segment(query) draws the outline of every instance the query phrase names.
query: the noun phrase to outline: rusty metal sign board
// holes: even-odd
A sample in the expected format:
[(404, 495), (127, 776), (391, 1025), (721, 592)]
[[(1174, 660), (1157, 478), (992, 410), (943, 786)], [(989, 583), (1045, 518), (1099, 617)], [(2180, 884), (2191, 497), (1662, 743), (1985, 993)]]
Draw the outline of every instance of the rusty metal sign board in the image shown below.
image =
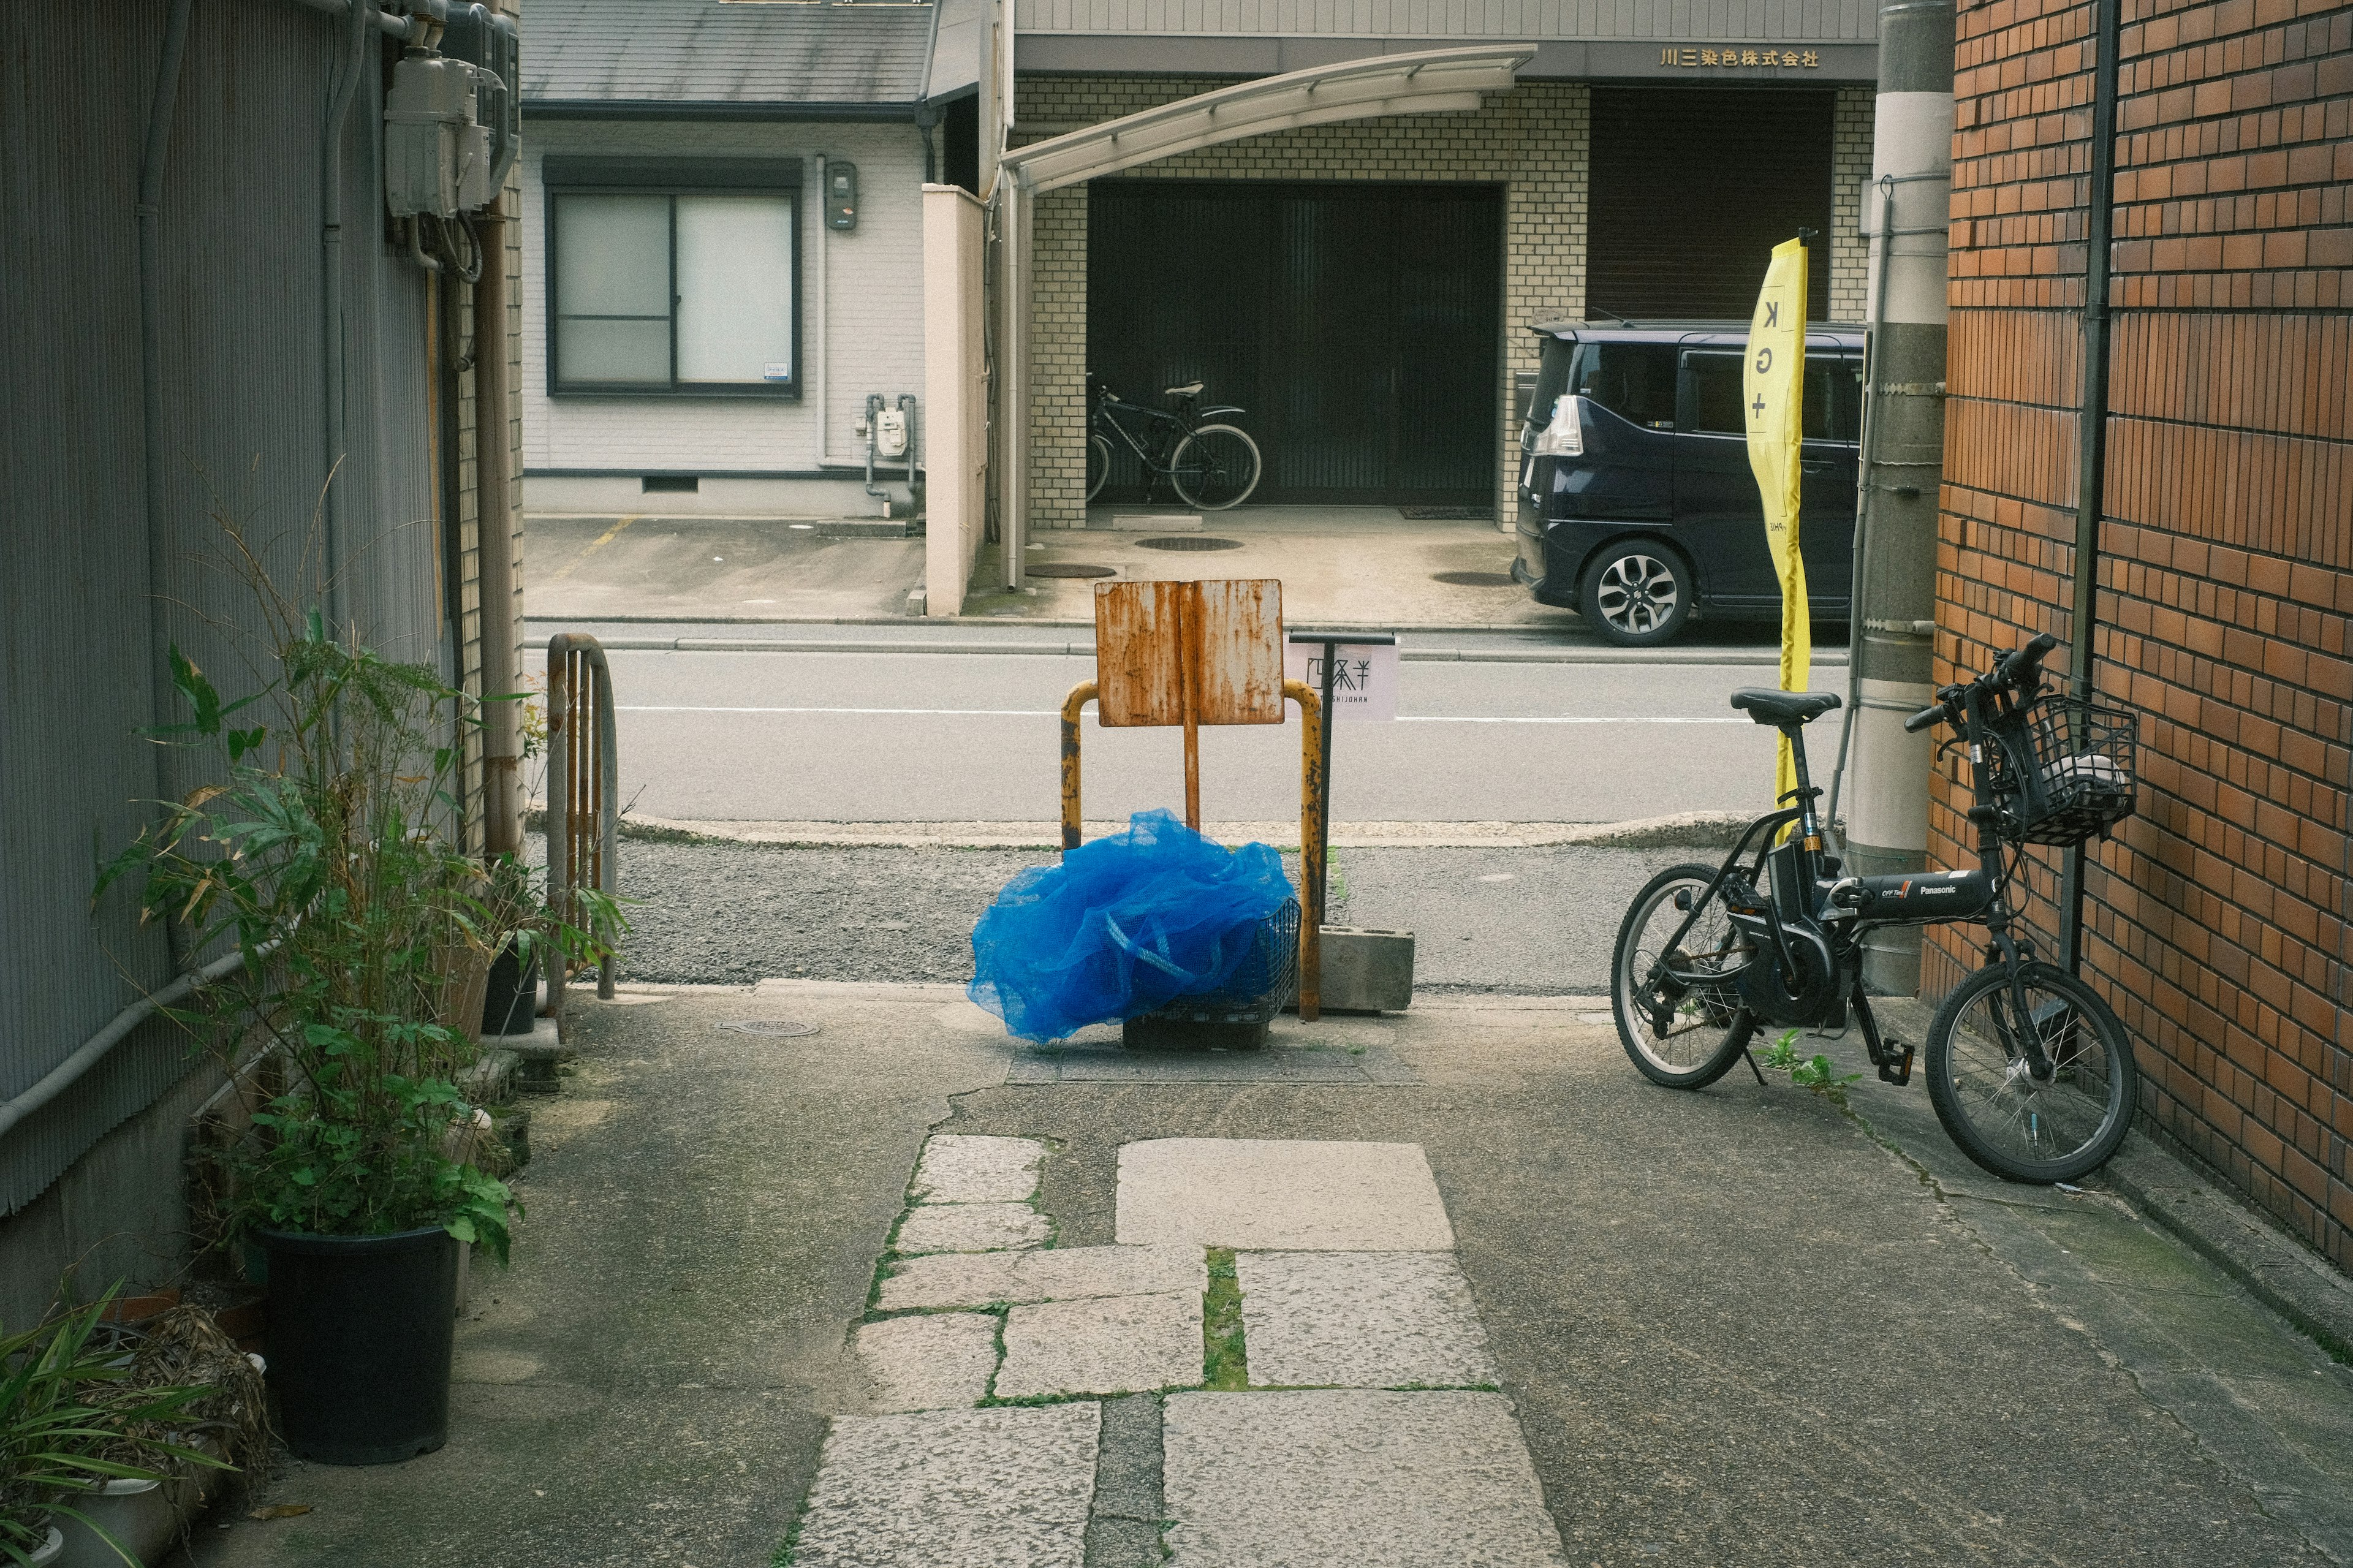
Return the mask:
[(1121, 582), (1098, 584), (1095, 600), (1100, 722), (1106, 727), (1279, 724), (1284, 721), (1284, 673), (1280, 580), (1242, 580)]

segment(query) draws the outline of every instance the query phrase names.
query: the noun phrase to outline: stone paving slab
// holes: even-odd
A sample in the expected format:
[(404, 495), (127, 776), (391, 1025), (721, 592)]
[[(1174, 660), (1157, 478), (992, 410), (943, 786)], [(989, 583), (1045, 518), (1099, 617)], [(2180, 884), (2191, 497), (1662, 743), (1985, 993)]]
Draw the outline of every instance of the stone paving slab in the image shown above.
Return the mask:
[(1041, 1407), (950, 1411), (834, 1419), (791, 1559), (798, 1568), (1082, 1568), (1100, 1426), (1098, 1405), (1082, 1403)]
[(1452, 1255), (1439, 1253), (1356, 1253), (1243, 1252), (1236, 1258), (1250, 1378), (1253, 1384), (1364, 1388), (1493, 1386), (1500, 1383), (1466, 1279)]
[(1199, 1297), (1207, 1284), (1206, 1262), (1198, 1247), (1117, 1246), (972, 1254), (937, 1254), (912, 1259), (882, 1284), (878, 1306), (882, 1310), (984, 1306), (998, 1302), (1019, 1303), (1182, 1291)]
[(890, 1319), (862, 1325), (856, 1331), (855, 1349), (877, 1412), (884, 1413), (970, 1407), (985, 1398), (997, 1362), (997, 1320), (992, 1313), (948, 1312)]
[(1442, 1251), (1453, 1249), (1454, 1236), (1426, 1158), (1419, 1145), (1403, 1143), (1182, 1138), (1128, 1142), (1120, 1149), (1115, 1234), (1123, 1245), (1185, 1244), (1240, 1249), (1352, 1251)]
[(1007, 1399), (1055, 1395), (1125, 1394), (1200, 1385), (1204, 1376), (1203, 1295), (1178, 1291), (1150, 1295), (1103, 1297), (1015, 1307), (1007, 1314), (1004, 1357), (993, 1387), (997, 1397)]
[(1050, 1227), (1045, 1216), (1025, 1204), (1014, 1203), (919, 1205), (907, 1212), (895, 1237), (894, 1249), (903, 1256), (951, 1252), (975, 1252), (1040, 1247), (1050, 1238)]
[(1565, 1561), (1516, 1418), (1504, 1396), (1488, 1393), (1335, 1391), (1331, 1392), (1180, 1394), (1166, 1399), (1164, 1428), (1166, 1506), (1174, 1525), (1167, 1538), (1177, 1568), (1556, 1568)]
[(926, 1142), (910, 1191), (918, 1204), (1023, 1203), (1037, 1191), (1039, 1166), (1048, 1153), (1046, 1146), (1034, 1139), (934, 1133)]
[(1259, 1051), (1131, 1051), (1115, 1043), (1031, 1047), (1015, 1057), (1008, 1071), (1007, 1083), (1101, 1082), (1268, 1082), (1365, 1084), (1419, 1084), (1423, 1078), (1387, 1047), (1368, 1047), (1360, 1051), (1311, 1047), (1275, 1047)]

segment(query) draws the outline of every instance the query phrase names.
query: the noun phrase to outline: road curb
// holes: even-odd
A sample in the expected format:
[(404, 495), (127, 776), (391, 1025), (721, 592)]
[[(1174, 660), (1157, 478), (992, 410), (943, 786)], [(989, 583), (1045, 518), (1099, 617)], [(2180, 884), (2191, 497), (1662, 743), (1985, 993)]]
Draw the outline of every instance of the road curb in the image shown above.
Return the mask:
[[(861, 640), (600, 637), (597, 643), (607, 651), (722, 652), (882, 655), (1095, 657), (1092, 642), (1013, 642), (958, 644), (921, 640)], [(1401, 661), (1526, 664), (1667, 664), (1702, 666), (1777, 668), (1780, 659), (1777, 649), (1630, 649), (1609, 647), (1530, 648), (1405, 647), (1398, 652)], [(1813, 663), (1824, 668), (1845, 668), (1845, 650), (1817, 652)]]
[[(1742, 813), (1696, 812), (1603, 824), (1482, 822), (1453, 823), (1368, 822), (1334, 824), (1330, 842), (1334, 848), (1510, 849), (1556, 847), (1724, 850), (1735, 844), (1752, 820)], [(727, 822), (627, 816), (618, 824), (620, 837), (639, 841), (775, 848), (1060, 849), (1059, 822), (944, 822), (861, 823), (802, 821)], [(1207, 835), (1228, 845), (1257, 842), (1296, 852), (1296, 822), (1206, 823)], [(1084, 823), (1085, 837), (1092, 839), (1124, 830), (1127, 824), (1105, 820)], [(543, 826), (543, 809), (535, 804), (525, 819), (535, 829)]]

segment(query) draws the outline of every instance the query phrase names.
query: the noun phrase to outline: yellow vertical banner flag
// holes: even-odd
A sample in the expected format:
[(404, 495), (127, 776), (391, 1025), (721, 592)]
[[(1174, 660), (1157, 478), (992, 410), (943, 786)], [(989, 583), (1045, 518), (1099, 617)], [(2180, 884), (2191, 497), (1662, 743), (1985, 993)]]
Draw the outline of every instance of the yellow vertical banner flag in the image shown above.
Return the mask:
[[(1775, 247), (1751, 321), (1743, 375), (1748, 457), (1762, 496), (1767, 541), (1783, 594), (1780, 684), (1783, 690), (1802, 691), (1810, 685), (1810, 621), (1799, 536), (1803, 371), (1808, 272), (1808, 252), (1801, 240), (1792, 239)], [(1777, 799), (1798, 787), (1790, 745), (1786, 736), (1779, 742), (1775, 789)]]

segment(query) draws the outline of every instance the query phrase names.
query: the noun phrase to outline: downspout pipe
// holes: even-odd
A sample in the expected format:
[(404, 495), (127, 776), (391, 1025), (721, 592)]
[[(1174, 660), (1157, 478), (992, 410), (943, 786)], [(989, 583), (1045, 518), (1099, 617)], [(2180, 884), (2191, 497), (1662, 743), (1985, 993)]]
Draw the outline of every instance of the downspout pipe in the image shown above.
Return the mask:
[(484, 740), (484, 845), (489, 858), (522, 855), (523, 829), (521, 765), (522, 735), (517, 652), (519, 627), (513, 542), (509, 363), (506, 195), (480, 215), (482, 262), (473, 290), (478, 532), (481, 626)]
[[(2092, 696), (2099, 566), (2099, 529), (2105, 510), (2105, 438), (2110, 391), (2110, 286), (2121, 18), (2120, 0), (2098, 0), (2085, 241), (2085, 266), (2081, 329), (2082, 356), (2081, 404), (2078, 412), (2078, 466), (2069, 672), (2070, 695), (2081, 700)], [(2071, 973), (2080, 973), (2087, 847), (2080, 843), (2066, 853), (2062, 869), (2061, 962)]]
[(326, 477), (322, 486), (321, 505), (325, 593), (331, 626), (339, 637), (343, 634), (347, 604), (343, 573), (343, 510), (340, 472), (347, 452), (347, 426), (343, 228), (345, 202), (342, 164), (345, 129), (365, 58), (374, 0), (352, 0), (346, 17), (346, 51), (341, 72), (332, 90), (321, 142), (322, 364)]
[[(164, 604), (171, 566), (166, 499), (165, 412), (163, 381), (161, 215), (170, 135), (194, 0), (172, 0), (151, 104), (136, 205), (142, 358), (145, 521), (148, 540), (152, 672), (168, 668), (171, 639)], [(159, 711), (158, 723), (168, 716)]]

